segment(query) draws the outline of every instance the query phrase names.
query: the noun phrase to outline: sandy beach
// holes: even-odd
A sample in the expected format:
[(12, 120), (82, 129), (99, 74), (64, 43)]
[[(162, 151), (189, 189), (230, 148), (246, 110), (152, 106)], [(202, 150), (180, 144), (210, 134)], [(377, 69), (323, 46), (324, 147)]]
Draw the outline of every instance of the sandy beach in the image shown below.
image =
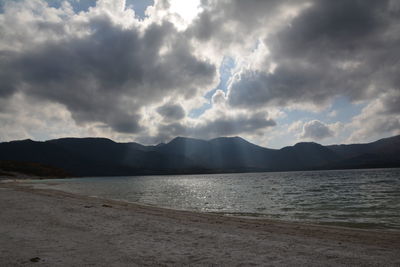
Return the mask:
[(292, 223), (269, 220), (259, 220), (164, 209), (135, 204), (75, 195), (59, 191), (34, 189), (17, 183), (0, 183), (0, 266), (181, 266), (185, 265), (248, 266), (355, 266), (400, 266), (400, 232), (350, 229), (346, 228)]

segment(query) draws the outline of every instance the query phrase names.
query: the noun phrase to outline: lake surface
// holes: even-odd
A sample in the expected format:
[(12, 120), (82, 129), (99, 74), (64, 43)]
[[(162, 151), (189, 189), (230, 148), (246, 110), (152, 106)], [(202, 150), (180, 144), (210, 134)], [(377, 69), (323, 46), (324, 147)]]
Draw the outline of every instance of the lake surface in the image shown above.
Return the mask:
[(194, 175), (156, 176), (119, 177), (86, 178), (47, 180), (34, 181), (35, 187), (56, 189), (79, 194), (146, 204), (169, 208), (205, 212), (214, 212), (228, 215), (258, 217), (323, 224), (329, 224), (363, 228), (384, 229), (393, 229), (400, 230), (400, 169), (377, 169), (373, 170), (348, 170), (262, 173), (220, 174)]

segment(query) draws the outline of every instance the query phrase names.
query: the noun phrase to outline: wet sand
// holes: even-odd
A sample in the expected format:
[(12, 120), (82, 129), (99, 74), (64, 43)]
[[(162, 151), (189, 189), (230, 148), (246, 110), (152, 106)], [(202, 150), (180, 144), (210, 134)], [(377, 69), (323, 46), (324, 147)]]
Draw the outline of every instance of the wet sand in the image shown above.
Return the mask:
[(0, 183), (0, 266), (180, 266), (185, 265), (252, 266), (256, 265), (269, 266), (400, 266), (400, 231), (392, 231), (361, 230), (337, 227), (302, 224), (260, 219), (248, 219), (165, 209), (129, 203), (82, 196), (53, 190), (32, 189), (19, 183)]

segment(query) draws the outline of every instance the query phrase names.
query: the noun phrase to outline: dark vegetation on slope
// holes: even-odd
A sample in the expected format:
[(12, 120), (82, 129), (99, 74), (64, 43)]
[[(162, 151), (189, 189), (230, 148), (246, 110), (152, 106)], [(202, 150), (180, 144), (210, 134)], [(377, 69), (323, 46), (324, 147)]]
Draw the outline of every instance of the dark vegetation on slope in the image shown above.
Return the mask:
[(29, 176), (40, 177), (57, 178), (61, 178), (70, 177), (71, 174), (60, 168), (55, 167), (42, 164), (33, 162), (28, 162), (12, 161), (0, 160), (0, 176), (13, 177), (18, 173), (24, 174)]
[(301, 143), (280, 149), (268, 149), (253, 144), (239, 137), (221, 137), (207, 141), (189, 138), (178, 137), (166, 144), (154, 146), (146, 146), (136, 143), (119, 143), (103, 138), (65, 138), (39, 142), (27, 140), (0, 143), (0, 172), (19, 172), (39, 176), (57, 177), (76, 176), (108, 176), (162, 174), (217, 173), (228, 172), (285, 171), (331, 169), (369, 168), (400, 167), (400, 135), (365, 144), (337, 145), (325, 146), (315, 143)]

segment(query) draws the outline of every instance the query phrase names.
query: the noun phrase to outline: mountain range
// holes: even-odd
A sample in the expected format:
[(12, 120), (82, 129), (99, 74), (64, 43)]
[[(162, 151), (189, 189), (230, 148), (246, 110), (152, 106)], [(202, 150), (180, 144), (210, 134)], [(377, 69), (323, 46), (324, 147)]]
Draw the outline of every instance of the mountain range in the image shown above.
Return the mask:
[[(0, 167), (7, 166), (2, 171), (17, 171), (29, 169), (31, 171), (34, 166), (40, 166), (42, 174), (45, 168), (47, 174), (50, 167), (55, 169), (57, 174), (63, 173), (63, 176), (114, 176), (160, 174), (180, 174), (203, 173), (278, 171), (288, 171), (334, 169), (367, 168), (400, 167), (400, 135), (365, 144), (335, 145), (325, 146), (311, 142), (304, 142), (279, 149), (270, 149), (255, 145), (239, 137), (222, 137), (206, 141), (197, 139), (178, 137), (168, 143), (151, 146), (146, 146), (136, 143), (119, 143), (103, 138), (68, 138), (56, 139), (42, 142), (29, 140), (14, 141), (0, 143)], [(30, 164), (28, 169), (25, 164)]]

